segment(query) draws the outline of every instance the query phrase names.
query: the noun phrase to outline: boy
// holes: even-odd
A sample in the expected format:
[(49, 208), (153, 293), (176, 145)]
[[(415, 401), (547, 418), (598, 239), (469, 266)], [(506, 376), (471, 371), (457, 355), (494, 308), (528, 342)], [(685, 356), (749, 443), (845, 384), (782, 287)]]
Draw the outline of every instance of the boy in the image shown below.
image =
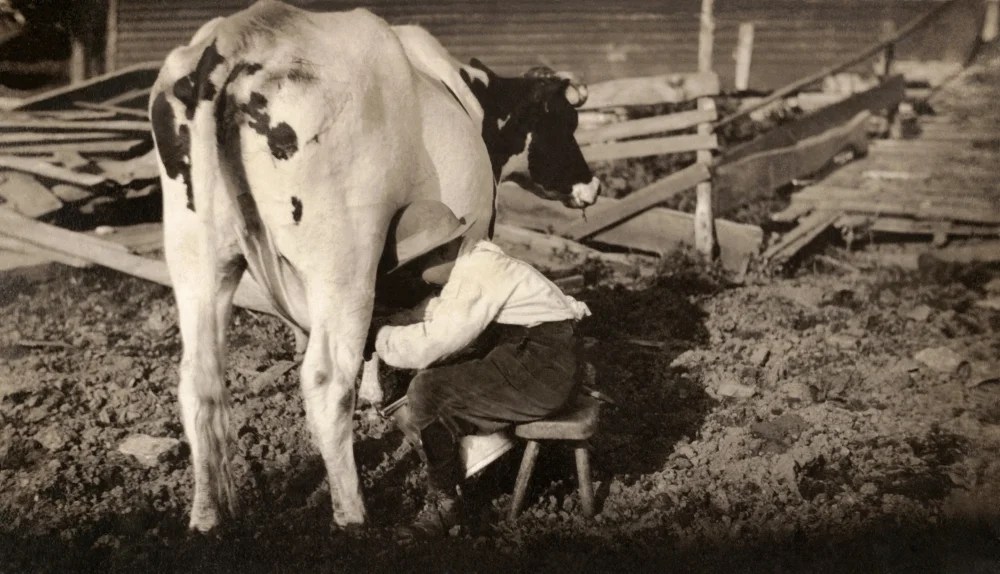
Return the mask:
[[(541, 419), (562, 408), (576, 392), (577, 351), (576, 322), (591, 313), (585, 304), (570, 297), (530, 265), (509, 256), (491, 241), (480, 241), (460, 254), (462, 235), (471, 224), (463, 224), (443, 203), (419, 200), (403, 209), (387, 242), (396, 257), (397, 267), (420, 273), (423, 281), (443, 287), (439, 295), (428, 302), (422, 321), (407, 326), (374, 327), (374, 347), (383, 361), (393, 367), (419, 370), (407, 390), (408, 403), (396, 416), (401, 429), (419, 449), (427, 466), (428, 492), (424, 507), (412, 525), (400, 532), (401, 541), (444, 535), (461, 520), (460, 498), (457, 487), (462, 475), (458, 446), (462, 435), (493, 432), (508, 425)], [(485, 356), (469, 358), (454, 356), (490, 328), (494, 340)]]

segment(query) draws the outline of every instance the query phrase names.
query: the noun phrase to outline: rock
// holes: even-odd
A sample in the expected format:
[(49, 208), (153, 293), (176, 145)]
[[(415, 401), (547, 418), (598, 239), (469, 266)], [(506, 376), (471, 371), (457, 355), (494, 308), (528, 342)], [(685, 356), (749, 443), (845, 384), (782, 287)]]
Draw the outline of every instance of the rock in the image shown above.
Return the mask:
[(54, 452), (60, 450), (66, 445), (69, 439), (68, 433), (56, 425), (52, 425), (41, 430), (34, 435), (34, 439), (50, 452)]
[(781, 387), (781, 390), (787, 400), (797, 402), (804, 404), (808, 404), (812, 403), (814, 399), (812, 389), (807, 385), (800, 382), (793, 381), (787, 383)]
[(975, 306), (978, 307), (993, 310), (1000, 310), (1000, 296), (991, 296), (979, 300), (975, 302)]
[(904, 317), (917, 322), (926, 322), (929, 318), (932, 312), (931, 308), (925, 304), (921, 304), (904, 313)]
[(285, 360), (280, 360), (258, 375), (250, 381), (250, 389), (252, 393), (256, 395), (260, 394), (266, 389), (274, 385), (283, 375), (296, 366), (297, 362)]
[(892, 370), (901, 373), (906, 373), (918, 371), (920, 366), (920, 363), (913, 359), (907, 358), (901, 358), (893, 365)]
[(967, 379), (969, 368), (969, 363), (958, 353), (946, 347), (933, 347), (921, 350), (914, 355), (915, 360), (935, 371), (945, 374), (957, 374), (962, 375), (963, 371)]
[(179, 447), (180, 441), (167, 437), (154, 437), (143, 434), (136, 434), (128, 437), (119, 445), (118, 449), (121, 453), (134, 458), (141, 464), (148, 467), (157, 466), (160, 458), (175, 448)]
[(838, 333), (832, 335), (827, 338), (827, 342), (839, 349), (848, 350), (855, 349), (858, 345), (858, 338), (844, 333)]
[(736, 398), (741, 399), (752, 397), (756, 394), (757, 390), (753, 387), (730, 381), (722, 382), (716, 391), (719, 396)]
[(783, 444), (790, 444), (796, 440), (802, 432), (811, 427), (802, 417), (796, 414), (789, 413), (780, 416), (770, 421), (764, 421), (753, 423), (750, 427), (750, 432), (755, 435), (772, 442)]
[(153, 309), (144, 323), (143, 327), (148, 333), (156, 335), (165, 333), (172, 325), (172, 315), (161, 309)]
[(751, 364), (758, 367), (763, 367), (770, 356), (770, 349), (766, 346), (761, 345), (757, 347), (750, 357)]

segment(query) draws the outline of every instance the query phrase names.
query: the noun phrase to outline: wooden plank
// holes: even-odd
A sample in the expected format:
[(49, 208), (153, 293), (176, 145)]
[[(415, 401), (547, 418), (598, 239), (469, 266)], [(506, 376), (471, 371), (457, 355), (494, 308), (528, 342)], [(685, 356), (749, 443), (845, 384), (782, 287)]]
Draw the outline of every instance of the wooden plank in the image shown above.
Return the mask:
[(50, 153), (62, 151), (70, 151), (80, 153), (124, 153), (142, 144), (143, 140), (134, 139), (128, 140), (114, 140), (108, 139), (103, 141), (70, 142), (12, 145), (5, 146), (4, 151), (11, 154), (27, 154)]
[(61, 209), (63, 205), (61, 201), (33, 177), (26, 174), (15, 172), (7, 172), (0, 175), (0, 195), (6, 202), (4, 206), (28, 217), (38, 218)]
[(0, 133), (0, 144), (7, 145), (13, 145), (46, 142), (69, 141), (102, 140), (112, 138), (116, 135), (106, 132), (73, 132), (67, 133), (51, 132), (47, 133), (43, 132), (15, 132), (13, 133)]
[(85, 100), (116, 104), (107, 99), (107, 93), (120, 94), (125, 90), (141, 87), (148, 93), (158, 74), (163, 62), (147, 62), (131, 66), (67, 86), (45, 92), (27, 99), (16, 109), (21, 110), (35, 110), (70, 109), (73, 102)]
[(163, 224), (158, 222), (115, 227), (110, 229), (110, 233), (100, 233), (96, 230), (86, 234), (124, 246), (133, 253), (147, 253), (161, 249), (163, 245)]
[(46, 262), (53, 261), (79, 268), (88, 267), (90, 264), (85, 260), (67, 255), (57, 251), (50, 250), (15, 237), (4, 235), (0, 231), (0, 249), (19, 253), (38, 258), (39, 262)]
[(867, 125), (870, 112), (862, 111), (847, 123), (835, 126), (821, 134), (798, 141), (789, 146), (744, 156), (737, 160), (720, 164), (716, 169), (713, 184), (716, 190), (717, 211), (721, 214), (745, 202), (771, 195), (774, 191), (798, 178), (815, 173), (824, 167), (838, 153), (846, 149), (853, 149), (862, 154), (868, 146)]
[(1000, 224), (1000, 213), (994, 210), (991, 212), (971, 207), (948, 205), (940, 205), (933, 202), (918, 199), (907, 203), (896, 201), (886, 201), (874, 199), (833, 199), (810, 201), (809, 205), (816, 210), (840, 210), (846, 212), (858, 212), (879, 215), (904, 216), (932, 220), (953, 220), (989, 224)]
[(128, 120), (82, 121), (68, 121), (15, 117), (9, 118), (0, 118), (0, 129), (58, 130), (79, 130), (84, 131), (105, 130), (113, 132), (151, 132), (151, 124), (147, 121)]
[(1000, 198), (992, 198), (981, 196), (964, 195), (946, 190), (938, 190), (923, 192), (911, 191), (904, 187), (893, 190), (882, 187), (871, 189), (840, 186), (824, 183), (808, 186), (790, 197), (793, 204), (800, 204), (816, 205), (820, 203), (862, 201), (876, 202), (880, 203), (919, 204), (929, 210), (936, 209), (948, 210), (953, 208), (989, 212), (1000, 212)]
[(152, 92), (151, 88), (143, 88), (131, 90), (120, 95), (103, 101), (104, 104), (113, 105), (117, 105), (127, 101), (142, 97), (148, 98)]
[(779, 212), (774, 213), (770, 215), (770, 219), (775, 222), (786, 223), (793, 222), (813, 211), (813, 207), (807, 203), (792, 203), (785, 209)]
[(978, 262), (995, 262), (1000, 261), (1000, 241), (985, 241), (972, 244), (942, 248), (927, 252), (932, 257), (937, 260), (952, 263), (968, 264)]
[(677, 131), (694, 127), (700, 123), (713, 121), (717, 115), (714, 110), (692, 110), (666, 115), (639, 119), (616, 123), (592, 129), (577, 131), (575, 135), (576, 140), (580, 145), (667, 132)]
[(67, 184), (58, 184), (51, 187), (50, 190), (55, 196), (65, 203), (72, 203), (93, 197), (91, 193), (79, 187)]
[(902, 76), (897, 75), (889, 78), (881, 84), (867, 91), (855, 94), (848, 98), (763, 134), (751, 141), (732, 148), (726, 151), (719, 160), (720, 165), (731, 163), (753, 154), (791, 146), (802, 140), (825, 133), (832, 128), (848, 123), (862, 111), (876, 113), (881, 110), (895, 107), (904, 97), (905, 82)]
[(575, 269), (588, 260), (597, 260), (614, 269), (623, 270), (634, 267), (634, 263), (627, 255), (602, 252), (574, 241), (554, 235), (505, 224), (497, 224), (493, 240), (509, 254), (544, 270), (553, 271)]
[(762, 254), (761, 258), (772, 263), (778, 263), (789, 259), (807, 245), (821, 233), (833, 225), (842, 214), (838, 212), (822, 211), (817, 211), (802, 219), (797, 227), (783, 236), (778, 243), (771, 246)]
[(837, 226), (849, 226), (884, 233), (933, 235), (978, 236), (1000, 236), (1000, 225), (980, 225), (956, 223), (951, 221), (936, 221), (916, 220), (898, 217), (884, 216), (862, 216), (849, 216), (853, 219), (842, 218)]
[(46, 110), (42, 111), (35, 111), (31, 113), (31, 117), (73, 121), (78, 120), (104, 120), (112, 118), (116, 115), (110, 112), (105, 112), (85, 110)]
[[(7, 210), (0, 210), (0, 229), (3, 233), (58, 252), (80, 258), (146, 280), (169, 286), (170, 282), (168, 270), (164, 262), (131, 254), (124, 246), (85, 234), (72, 232), (61, 228), (32, 220)], [(234, 298), (236, 305), (259, 311), (274, 314), (273, 309), (261, 294), (260, 288), (247, 275), (241, 283)]]
[(634, 192), (612, 205), (605, 203), (606, 207), (596, 204), (588, 210), (587, 219), (556, 228), (556, 233), (573, 239), (585, 238), (641, 211), (664, 201), (677, 194), (711, 177), (706, 165), (697, 163), (657, 181), (652, 184)]
[(105, 181), (105, 176), (80, 173), (56, 166), (43, 160), (4, 155), (0, 155), (0, 167), (21, 171), (86, 187), (97, 185)]
[(695, 134), (656, 138), (642, 139), (616, 143), (595, 144), (580, 147), (587, 162), (601, 161), (688, 152), (692, 151), (716, 149), (718, 145), (717, 137), (713, 134)]
[(117, 106), (109, 104), (89, 102), (82, 101), (80, 102), (73, 102), (75, 106), (87, 109), (111, 112), (111, 113), (143, 118), (148, 118), (148, 111), (127, 107)]
[[(693, 215), (658, 207), (654, 207), (590, 237), (587, 241), (648, 253), (662, 255), (676, 249), (694, 246), (694, 228)], [(580, 210), (565, 207), (558, 203), (542, 199), (508, 181), (500, 186), (498, 197), (498, 222), (543, 231), (551, 231), (553, 227), (568, 225), (583, 219)], [(717, 219), (715, 223), (720, 253), (720, 260), (726, 269), (738, 273), (743, 271), (749, 258), (756, 254), (763, 239), (763, 231), (758, 227)], [(596, 205), (587, 210), (589, 219), (589, 211), (602, 204), (615, 205), (619, 200), (600, 196)]]
[(643, 105), (651, 105), (663, 103), (678, 103), (692, 100), (704, 96), (715, 96), (721, 91), (717, 74), (710, 73), (673, 74), (612, 80), (593, 84), (588, 87), (589, 97), (583, 109), (593, 109), (616, 106)]

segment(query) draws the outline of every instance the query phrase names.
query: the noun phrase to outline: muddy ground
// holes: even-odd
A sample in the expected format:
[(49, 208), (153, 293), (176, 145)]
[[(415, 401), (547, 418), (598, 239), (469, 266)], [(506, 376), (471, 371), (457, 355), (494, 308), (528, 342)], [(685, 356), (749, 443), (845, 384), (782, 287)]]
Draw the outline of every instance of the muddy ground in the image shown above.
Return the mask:
[[(369, 409), (355, 416), (356, 448), (371, 524), (359, 538), (331, 532), (328, 498), (320, 460), (308, 441), (295, 370), (271, 377), (295, 356), (291, 336), (276, 319), (236, 312), (228, 376), (235, 406), (236, 468), (244, 515), (239, 521), (210, 536), (188, 534), (185, 526), (192, 481), (176, 405), (176, 372), (180, 347), (170, 290), (108, 271), (53, 268), (37, 279), (4, 277), (0, 305), (0, 571), (245, 572), (298, 571), (557, 571), (990, 572), (1000, 571), (1000, 391), (995, 361), (1000, 354), (999, 270), (982, 267), (906, 273), (886, 269), (848, 275), (807, 266), (794, 277), (755, 280), (734, 287), (713, 272), (677, 258), (665, 263), (658, 278), (641, 287), (592, 289), (579, 294), (595, 312), (582, 326), (599, 387), (618, 402), (602, 411), (602, 425), (593, 442), (599, 513), (592, 521), (578, 516), (571, 455), (558, 449), (543, 451), (524, 514), (514, 524), (503, 520), (520, 455), (515, 449), (469, 484), (470, 525), (455, 538), (404, 550), (391, 543), (391, 528), (414, 517), (422, 496), (419, 464), (399, 433)], [(119, 448), (135, 435), (168, 439), (159, 456), (144, 463)], [(950, 351), (969, 364), (951, 365)]]

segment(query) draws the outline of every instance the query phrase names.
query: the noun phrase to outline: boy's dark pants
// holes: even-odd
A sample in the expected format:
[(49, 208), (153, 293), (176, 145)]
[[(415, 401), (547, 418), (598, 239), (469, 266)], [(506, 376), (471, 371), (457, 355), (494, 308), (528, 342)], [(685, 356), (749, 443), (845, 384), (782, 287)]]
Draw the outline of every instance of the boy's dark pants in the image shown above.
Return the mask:
[(453, 489), (462, 477), (458, 455), (458, 442), (462, 436), (479, 432), (491, 433), (510, 424), (542, 419), (563, 407), (577, 388), (577, 363), (574, 321), (547, 322), (532, 328), (493, 324), (491, 334), (497, 342), (485, 356), (426, 369), (418, 373), (411, 382), (407, 393), (409, 410), (404, 430), (413, 438), (419, 438), (427, 464), (428, 475), (431, 487), (443, 490)]

